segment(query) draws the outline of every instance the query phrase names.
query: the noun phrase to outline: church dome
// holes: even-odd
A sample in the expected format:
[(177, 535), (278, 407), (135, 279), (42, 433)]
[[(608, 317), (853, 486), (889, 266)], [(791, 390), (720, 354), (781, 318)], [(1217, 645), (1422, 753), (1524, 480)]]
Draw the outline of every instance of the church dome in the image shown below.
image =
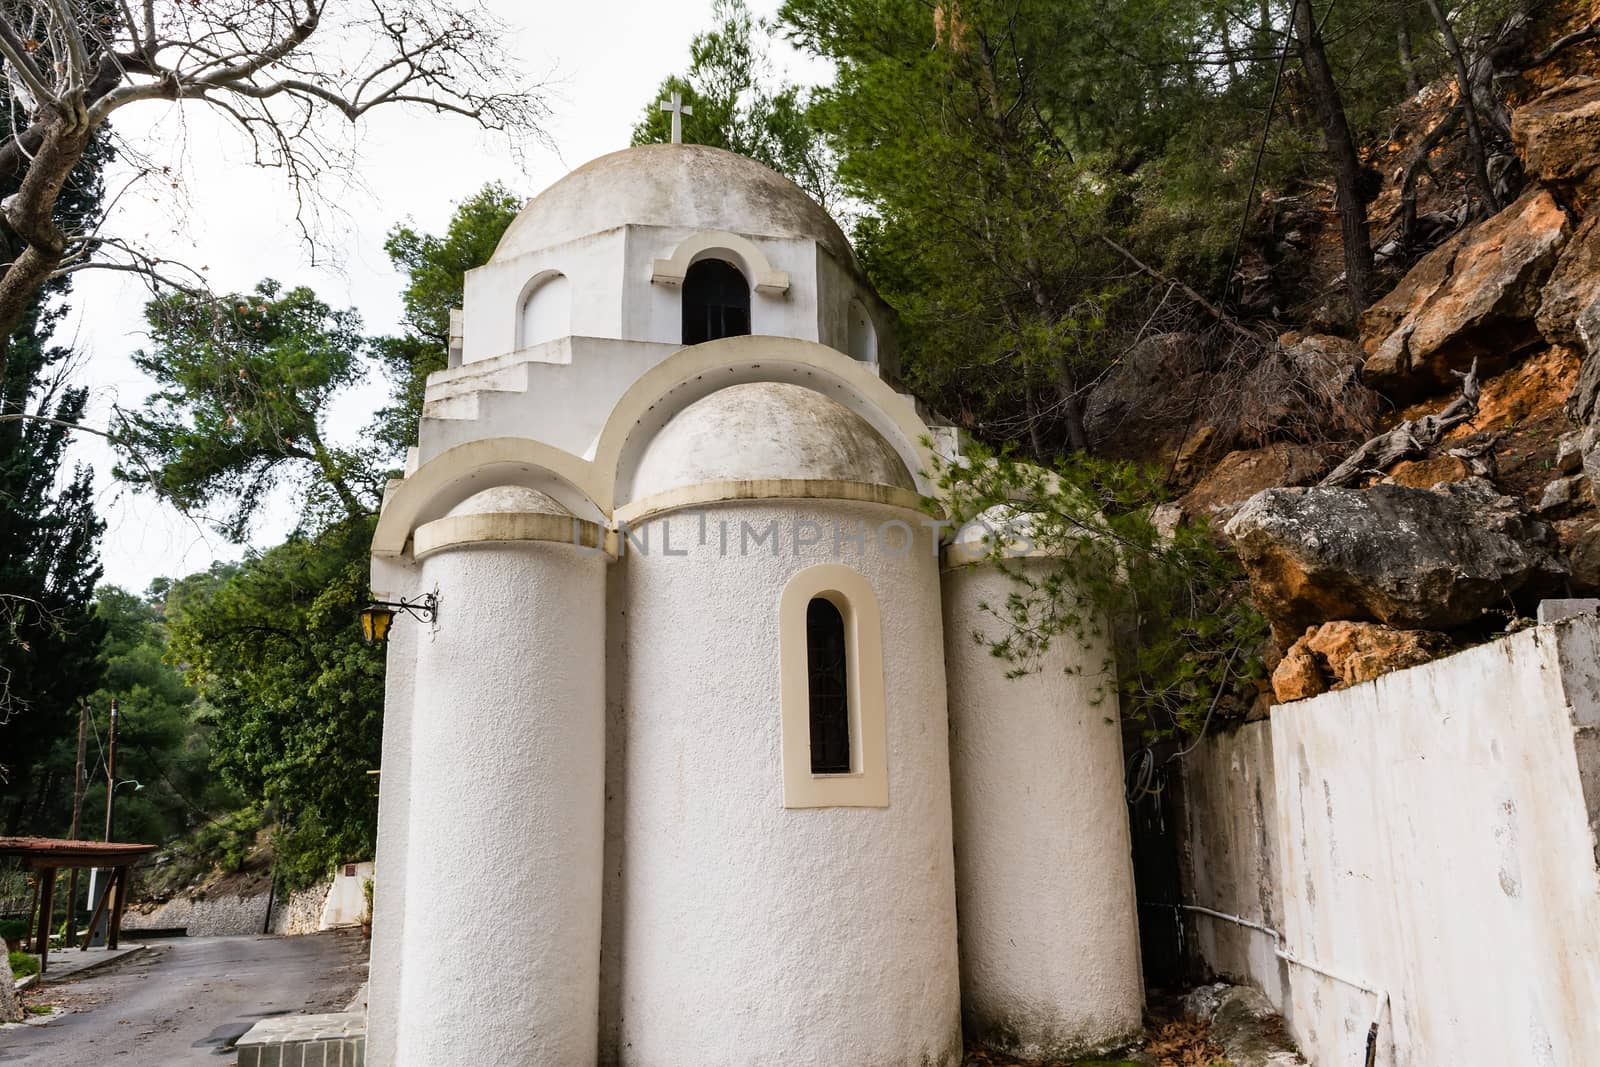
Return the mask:
[(452, 516), (508, 513), (526, 513), (571, 516), (571, 511), (547, 493), (530, 487), (518, 485), (500, 485), (477, 493), (451, 508), (447, 515)]
[(506, 259), (629, 224), (730, 232), (746, 235), (815, 240), (843, 263), (854, 263), (847, 239), (831, 216), (792, 181), (747, 157), (709, 146), (682, 144), (653, 144), (630, 148), (603, 156), (567, 174), (529, 202), (504, 233), (493, 258)]
[(915, 491), (915, 483), (898, 453), (864, 419), (837, 402), (809, 388), (784, 382), (754, 382), (729, 386), (692, 403), (670, 419), (646, 446), (634, 470), (632, 498), (636, 500), (674, 489), (711, 482), (765, 480), (819, 480), (869, 483)]

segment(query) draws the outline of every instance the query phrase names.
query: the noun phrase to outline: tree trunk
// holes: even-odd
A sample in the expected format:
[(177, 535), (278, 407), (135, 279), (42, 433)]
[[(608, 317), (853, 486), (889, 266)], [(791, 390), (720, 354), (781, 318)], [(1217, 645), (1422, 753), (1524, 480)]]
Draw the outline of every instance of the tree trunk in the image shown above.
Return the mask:
[(1325, 51), (1310, 0), (1294, 0), (1292, 18), (1295, 35), (1300, 43), (1302, 62), (1306, 73), (1311, 105), (1323, 129), (1325, 148), (1333, 169), (1344, 254), (1346, 287), (1354, 315), (1359, 317), (1367, 306), (1373, 262), (1365, 199), (1362, 193), (1362, 168), (1335, 79)]
[(1421, 90), (1421, 83), (1416, 72), (1409, 27), (1402, 21), (1398, 29), (1397, 40), (1399, 61), (1405, 75), (1407, 92), (1413, 97)]
[(31, 309), (43, 287), (59, 264), (66, 247), (66, 237), (54, 221), (54, 210), (65, 181), (80, 160), (87, 145), (90, 131), (86, 120), (62, 117), (48, 128), (18, 190), (4, 209), (5, 220), (26, 246), (0, 276), (0, 383), (5, 380), (9, 338)]
[(1425, 0), (1426, 5), (1438, 27), (1447, 51), (1455, 68), (1458, 92), (1466, 121), (1470, 144), (1474, 179), (1486, 204), (1491, 212), (1499, 210), (1500, 204), (1487, 170), (1487, 148), (1480, 121), (1477, 103), (1474, 98), (1472, 80), (1459, 42), (1439, 0)]

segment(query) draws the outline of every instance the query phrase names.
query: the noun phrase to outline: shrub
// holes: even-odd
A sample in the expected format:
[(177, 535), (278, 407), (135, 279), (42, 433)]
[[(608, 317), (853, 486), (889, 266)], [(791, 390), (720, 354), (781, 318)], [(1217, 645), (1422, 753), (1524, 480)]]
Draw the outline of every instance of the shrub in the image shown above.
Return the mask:
[(37, 958), (31, 954), (19, 951), (11, 951), (9, 955), (9, 961), (12, 973), (15, 978), (20, 978), (39, 973), (39, 963)]

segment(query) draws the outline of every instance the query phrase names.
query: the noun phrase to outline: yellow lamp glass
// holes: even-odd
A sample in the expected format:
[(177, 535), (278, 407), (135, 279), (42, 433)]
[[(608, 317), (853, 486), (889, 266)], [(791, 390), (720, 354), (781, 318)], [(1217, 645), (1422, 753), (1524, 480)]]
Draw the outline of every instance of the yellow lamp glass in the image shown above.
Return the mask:
[(391, 609), (377, 605), (371, 605), (360, 612), (360, 621), (364, 641), (368, 644), (381, 644), (385, 642), (395, 614)]

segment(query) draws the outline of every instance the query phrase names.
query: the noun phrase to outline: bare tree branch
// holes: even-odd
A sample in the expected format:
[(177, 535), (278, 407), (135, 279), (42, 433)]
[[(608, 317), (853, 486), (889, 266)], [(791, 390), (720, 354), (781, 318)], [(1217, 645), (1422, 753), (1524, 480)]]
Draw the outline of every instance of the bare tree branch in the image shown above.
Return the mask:
[(303, 212), (316, 209), (318, 176), (349, 166), (353, 149), (326, 120), (355, 122), (377, 107), (398, 106), (463, 117), (511, 137), (514, 151), (523, 137), (546, 141), (540, 126), (547, 113), (538, 85), (526, 82), (501, 44), (506, 29), (481, 7), (414, 0), (168, 0), (118, 0), (114, 6), (87, 0), (13, 0), (0, 9), (0, 66), (24, 111), (12, 135), (0, 140), (0, 179), (17, 189), (0, 207), (4, 222), (22, 242), (21, 250), (0, 267), (0, 381), (4, 380), (6, 339), (50, 279), (92, 268), (140, 273), (158, 284), (189, 290), (155, 257), (97, 235), (65, 235), (53, 219), (63, 183), (106, 122), (123, 107), (161, 101), (177, 106), (193, 99), (215, 109), (246, 135), (260, 165), (282, 168), (299, 204), (302, 233), (312, 234)]

